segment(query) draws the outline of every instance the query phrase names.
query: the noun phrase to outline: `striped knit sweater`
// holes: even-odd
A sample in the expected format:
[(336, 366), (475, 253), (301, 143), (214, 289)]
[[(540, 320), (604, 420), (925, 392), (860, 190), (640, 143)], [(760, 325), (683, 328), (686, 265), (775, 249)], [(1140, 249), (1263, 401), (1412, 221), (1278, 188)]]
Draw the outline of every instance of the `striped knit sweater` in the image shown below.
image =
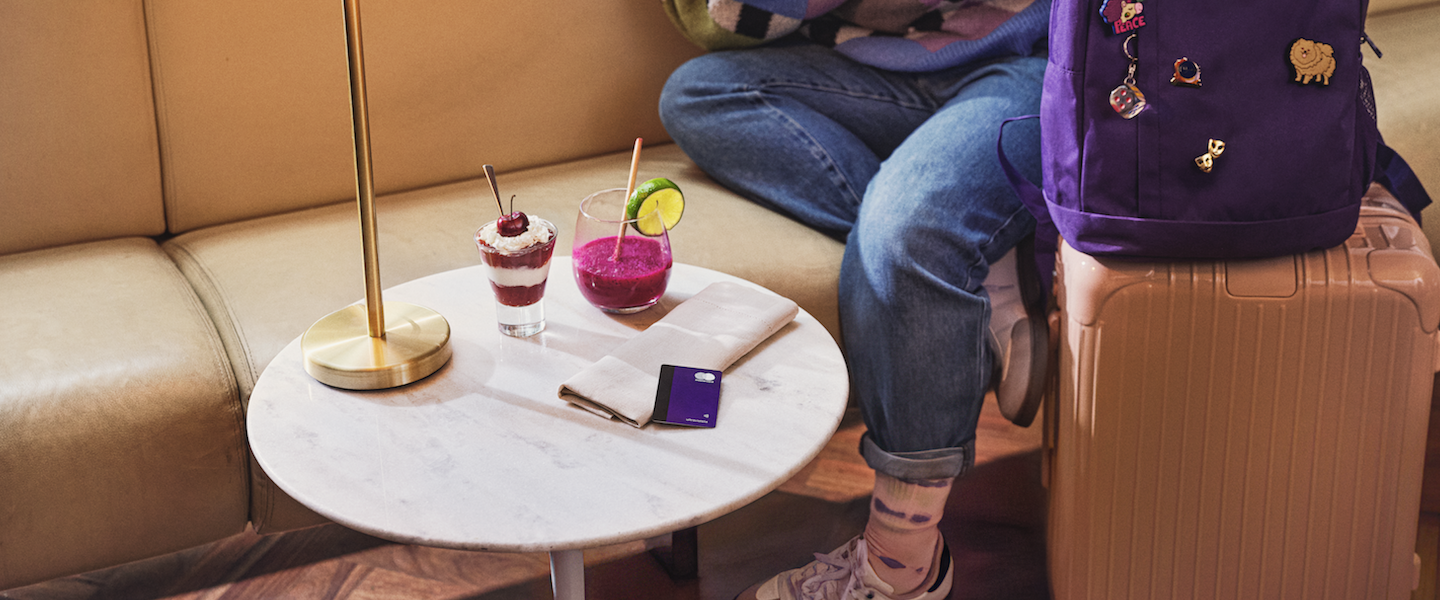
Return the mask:
[(888, 70), (912, 72), (931, 71), (1004, 56), (1033, 54), (1048, 34), (1050, 0), (662, 0), (671, 18), (689, 39), (704, 48), (712, 50), (754, 46), (798, 32), (819, 44), (828, 46), (861, 63)]

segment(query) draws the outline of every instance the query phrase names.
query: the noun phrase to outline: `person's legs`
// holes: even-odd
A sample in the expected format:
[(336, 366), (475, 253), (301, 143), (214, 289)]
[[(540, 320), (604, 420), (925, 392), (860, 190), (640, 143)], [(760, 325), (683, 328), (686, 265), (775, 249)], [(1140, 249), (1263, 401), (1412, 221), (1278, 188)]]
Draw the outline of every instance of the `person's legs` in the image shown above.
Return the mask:
[[(1038, 111), (1044, 58), (1006, 59), (979, 67), (924, 75), (887, 73), (860, 66), (827, 50), (805, 46), (716, 53), (692, 61), (673, 75), (661, 99), (661, 114), (672, 137), (702, 169), (733, 190), (848, 243), (841, 275), (841, 317), (852, 384), (870, 431), (862, 443), (862, 453), (878, 476), (866, 533), (826, 558), (758, 585), (762, 598), (842, 598), (860, 585), (897, 597), (928, 579), (935, 587), (916, 590), (920, 598), (943, 597), (950, 591), (937, 528), (951, 481), (973, 462), (974, 431), (993, 361), (985, 338), (989, 307), (981, 286), (990, 264), (1033, 229), (1033, 222), (1008, 187), (996, 161), (995, 144), (1002, 119)], [(1029, 176), (1039, 179), (1038, 126), (1017, 123), (1005, 138), (1009, 157)], [(837, 570), (849, 570), (851, 577), (836, 579)]]
[[(859, 400), (868, 428), (861, 451), (878, 476), (866, 534), (872, 565), (881, 579), (901, 590), (911, 590), (927, 579), (950, 479), (962, 474), (973, 462), (975, 429), (993, 363), (986, 336), (990, 307), (982, 286), (990, 265), (1033, 230), (1034, 221), (1007, 184), (995, 156), (999, 125), (1005, 118), (1038, 112), (1044, 58), (1020, 58), (987, 64), (955, 83), (957, 91), (948, 103), (914, 132), (883, 164), (868, 188), (842, 264), (840, 312), (853, 392)], [(1007, 154), (1028, 176), (1039, 178), (1039, 126), (1030, 122), (1016, 124), (1006, 137)]]
[[(869, 185), (855, 227), (847, 241), (840, 283), (840, 312), (854, 392), (862, 403), (871, 442), (864, 447), (871, 466), (903, 479), (959, 476), (972, 461), (974, 426), (992, 366), (985, 331), (989, 308), (982, 286), (990, 265), (1033, 230), (1034, 221), (1007, 183), (996, 158), (996, 142), (1003, 119), (1038, 111), (1044, 59), (1020, 58), (984, 65), (963, 81), (955, 97), (918, 129), (884, 163)], [(1027, 176), (1039, 179), (1039, 125), (1034, 120), (1010, 125), (1005, 136), (1007, 155)]]
[(703, 170), (730, 189), (842, 241), (856, 219), (862, 195), (882, 160), (939, 107), (940, 102), (912, 89), (913, 76), (880, 71), (858, 64), (828, 49), (802, 42), (787, 45), (707, 54), (686, 63), (671, 76), (660, 98), (660, 114), (670, 136)]

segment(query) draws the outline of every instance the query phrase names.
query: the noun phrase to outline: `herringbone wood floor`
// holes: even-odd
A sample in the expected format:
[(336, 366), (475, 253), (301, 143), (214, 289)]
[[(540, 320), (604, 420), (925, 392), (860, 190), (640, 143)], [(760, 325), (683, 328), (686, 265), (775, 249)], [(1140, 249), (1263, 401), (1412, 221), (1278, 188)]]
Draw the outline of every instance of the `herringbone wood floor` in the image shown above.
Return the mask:
[[(207, 545), (154, 559), (3, 592), (0, 598), (19, 600), (194, 600), (283, 599), (355, 600), (424, 598), (490, 600), (550, 599), (547, 554), (502, 554), (454, 551), (395, 544), (331, 525), (270, 536), (244, 533)], [(672, 581), (638, 542), (586, 551), (586, 595), (592, 599), (729, 599), (755, 581), (811, 560), (811, 553), (835, 548), (863, 529), (874, 475), (858, 456), (857, 445), (865, 426), (852, 413), (819, 457), (781, 488), (748, 506), (699, 527), (700, 563), (698, 580)], [(1044, 494), (1040, 482), (1040, 423), (1025, 430), (1012, 426), (988, 400), (980, 425), (977, 468), (957, 484), (941, 526), (957, 559), (956, 599), (1001, 598), (1023, 600), (1050, 598), (1044, 564)]]

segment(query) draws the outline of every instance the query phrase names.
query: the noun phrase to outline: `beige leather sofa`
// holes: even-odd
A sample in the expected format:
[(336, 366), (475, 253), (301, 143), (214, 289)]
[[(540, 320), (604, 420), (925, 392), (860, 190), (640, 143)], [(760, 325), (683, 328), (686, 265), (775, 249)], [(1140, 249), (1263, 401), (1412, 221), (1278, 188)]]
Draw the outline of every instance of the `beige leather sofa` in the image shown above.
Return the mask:
[[(220, 540), (247, 527), (270, 533), (322, 522), (268, 482), (247, 451), (243, 414), (250, 391), (271, 357), (318, 318), (364, 295), (354, 191), (342, 3), (336, 0), (257, 3), (172, 0), (0, 0), (0, 333), (0, 590)], [(835, 333), (839, 329), (834, 299), (841, 245), (744, 201), (711, 182), (668, 141), (654, 110), (660, 87), (673, 68), (699, 52), (677, 36), (656, 1), (603, 0), (550, 11), (500, 1), (438, 0), (431, 2), (365, 2), (363, 9), (383, 286), (478, 262), (471, 232), (495, 213), (480, 166), (495, 164), (503, 195), (515, 194), (517, 207), (570, 228), (578, 200), (589, 191), (624, 185), (634, 137), (647, 140), (639, 175), (671, 177), (687, 192), (686, 218), (672, 234), (678, 260), (743, 276), (793, 298)], [(1430, 69), (1440, 56), (1429, 40), (1440, 25), (1440, 2), (1374, 2), (1370, 33), (1387, 57), (1368, 61), (1375, 76), (1383, 130), (1434, 191), (1440, 191), (1440, 96)], [(564, 234), (556, 253), (569, 253)]]

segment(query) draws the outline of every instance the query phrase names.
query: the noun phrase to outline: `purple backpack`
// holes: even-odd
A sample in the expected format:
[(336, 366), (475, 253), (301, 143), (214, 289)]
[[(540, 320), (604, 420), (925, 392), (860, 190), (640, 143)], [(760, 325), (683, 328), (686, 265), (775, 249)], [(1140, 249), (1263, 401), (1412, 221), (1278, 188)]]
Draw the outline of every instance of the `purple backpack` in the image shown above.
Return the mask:
[(1051, 13), (1049, 63), (1045, 78), (1040, 119), (1044, 193), (1016, 173), (1001, 154), (1002, 165), (1040, 224), (1035, 248), (1040, 260), (1053, 249), (1056, 230), (1073, 247), (1089, 254), (1177, 259), (1220, 259), (1277, 256), (1336, 246), (1353, 234), (1362, 195), (1375, 176), (1378, 142), (1373, 95), (1361, 55), (1367, 0), (1279, 0), (1235, 2), (1055, 0)]

